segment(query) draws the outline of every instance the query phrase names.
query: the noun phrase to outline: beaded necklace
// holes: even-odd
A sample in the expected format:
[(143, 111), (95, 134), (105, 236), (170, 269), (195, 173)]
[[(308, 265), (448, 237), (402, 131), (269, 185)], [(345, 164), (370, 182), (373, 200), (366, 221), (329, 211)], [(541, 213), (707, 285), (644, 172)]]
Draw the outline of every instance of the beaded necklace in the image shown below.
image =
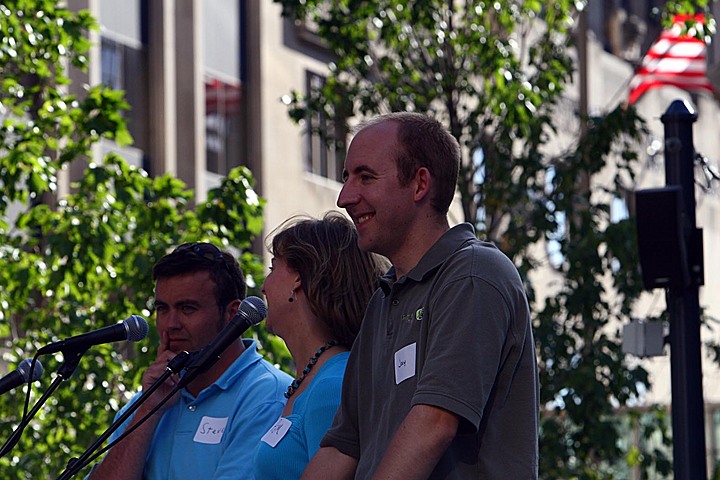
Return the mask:
[(326, 343), (316, 351), (314, 355), (310, 359), (308, 363), (303, 370), (299, 377), (294, 380), (293, 381), (288, 388), (287, 392), (284, 393), (284, 396), (289, 399), (295, 392), (316, 363), (321, 354), (322, 354), (331, 347), (341, 344), (338, 340), (333, 340)]

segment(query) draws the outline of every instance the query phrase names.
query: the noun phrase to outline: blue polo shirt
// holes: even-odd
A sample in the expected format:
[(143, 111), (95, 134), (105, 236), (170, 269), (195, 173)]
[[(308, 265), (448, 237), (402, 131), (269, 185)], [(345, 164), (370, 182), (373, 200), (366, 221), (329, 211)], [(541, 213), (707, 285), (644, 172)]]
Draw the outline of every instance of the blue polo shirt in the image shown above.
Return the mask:
[[(164, 414), (157, 427), (148, 453), (143, 477), (148, 480), (201, 479), (253, 479), (253, 455), (260, 439), (281, 414), (286, 401), (283, 394), (293, 379), (263, 359), (258, 352), (254, 341), (243, 339), (246, 350), (215, 383), (201, 391), (196, 398), (183, 388), (179, 401)], [(130, 419), (111, 435), (110, 442), (121, 435)], [(120, 416), (141, 394), (137, 394), (116, 416)], [(124, 441), (130, 441), (131, 436), (113, 448), (122, 448)]]

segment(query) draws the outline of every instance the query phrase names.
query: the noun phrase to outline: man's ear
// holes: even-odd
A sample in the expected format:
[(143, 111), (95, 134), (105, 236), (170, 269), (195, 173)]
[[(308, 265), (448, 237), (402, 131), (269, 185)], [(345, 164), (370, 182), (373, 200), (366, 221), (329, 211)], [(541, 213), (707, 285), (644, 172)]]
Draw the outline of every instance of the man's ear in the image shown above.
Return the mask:
[(427, 198), (429, 198), (432, 179), (429, 170), (425, 167), (420, 167), (416, 172), (413, 179), (415, 191), (414, 192), (414, 199), (416, 202), (420, 202)]
[(230, 320), (238, 313), (239, 307), (242, 300), (236, 299), (227, 304), (226, 313), (225, 324), (227, 325)]

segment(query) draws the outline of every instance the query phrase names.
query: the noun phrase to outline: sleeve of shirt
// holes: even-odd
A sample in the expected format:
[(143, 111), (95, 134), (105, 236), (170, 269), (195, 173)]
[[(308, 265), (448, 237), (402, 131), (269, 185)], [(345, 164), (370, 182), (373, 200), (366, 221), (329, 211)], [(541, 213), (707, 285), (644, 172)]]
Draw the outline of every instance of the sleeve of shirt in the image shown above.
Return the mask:
[[(467, 274), (462, 278), (448, 283), (432, 297), (428, 313), (429, 317), (424, 327), (428, 330), (423, 337), (425, 344), (417, 347), (425, 350), (424, 363), (418, 366), (418, 384), (411, 404), (426, 404), (440, 407), (454, 413), (463, 419), (460, 428), (464, 431), (478, 431), (484, 408), (493, 390), (495, 379), (505, 356), (506, 340), (510, 331), (511, 313), (509, 306), (498, 289), (483, 279)], [(464, 372), (460, 377), (450, 372)]]
[(329, 378), (319, 380), (317, 385), (313, 385), (312, 394), (307, 400), (307, 406), (303, 421), (308, 459), (312, 458), (320, 447), (321, 440), (328, 430), (331, 425), (336, 412), (340, 403), (341, 393), (341, 379), (337, 378)]
[(253, 410), (239, 415), (234, 419), (229, 434), (229, 440), (212, 479), (217, 480), (254, 480), (253, 467), (255, 451), (262, 437), (281, 415), (284, 405), (281, 401), (265, 402)]
[[(110, 445), (122, 435), (126, 429), (129, 423), (134, 417), (134, 412), (110, 435), (106, 444)], [(142, 393), (137, 393), (129, 402), (118, 411), (114, 417), (113, 422), (114, 423), (122, 416), (139, 397)], [(87, 480), (90, 474), (95, 468), (99, 463), (99, 461), (94, 464), (92, 468), (89, 472), (83, 479)]]
[[(131, 422), (135, 415), (135, 413), (133, 413), (111, 434), (108, 440), (108, 444), (110, 444), (119, 438), (124, 432), (127, 428), (128, 424)], [(118, 411), (114, 418), (113, 423), (117, 421), (138, 399), (142, 393), (138, 393), (133, 396), (129, 402)]]

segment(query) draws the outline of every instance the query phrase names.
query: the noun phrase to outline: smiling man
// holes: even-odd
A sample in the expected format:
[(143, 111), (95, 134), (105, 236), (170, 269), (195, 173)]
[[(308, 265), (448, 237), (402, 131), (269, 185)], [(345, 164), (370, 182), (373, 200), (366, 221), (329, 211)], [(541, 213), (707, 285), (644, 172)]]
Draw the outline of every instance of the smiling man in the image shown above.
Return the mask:
[(469, 223), (450, 228), (446, 214), (454, 196), (460, 158), (458, 142), (436, 121), (418, 113), (397, 113), (381, 116), (363, 125), (351, 143), (345, 162), (344, 183), (337, 202), (352, 218), (358, 230), (360, 248), (386, 256), (393, 263), (371, 300), (348, 362), (340, 407), (319, 451), (304, 472), (303, 479), (369, 478), (386, 479), (536, 479), (538, 475), (538, 377), (529, 310), (521, 280), (513, 263), (490, 243), (479, 241)]
[[(217, 362), (191, 382), (137, 429), (110, 451), (90, 475), (90, 479), (252, 479), (252, 461), (256, 445), (262, 436), (279, 417), (285, 404), (283, 393), (292, 379), (262, 359), (253, 340), (238, 339), (223, 352)], [(190, 243), (182, 245), (158, 261), (153, 270), (157, 327), (160, 338), (156, 360), (143, 374), (142, 387), (147, 390), (163, 373), (169, 361), (182, 351), (197, 351), (208, 345), (236, 314), (246, 291), (243, 274), (233, 256), (208, 243)], [(175, 385), (176, 379), (171, 378), (150, 396), (123, 426), (112, 435), (111, 441), (157, 406)]]

